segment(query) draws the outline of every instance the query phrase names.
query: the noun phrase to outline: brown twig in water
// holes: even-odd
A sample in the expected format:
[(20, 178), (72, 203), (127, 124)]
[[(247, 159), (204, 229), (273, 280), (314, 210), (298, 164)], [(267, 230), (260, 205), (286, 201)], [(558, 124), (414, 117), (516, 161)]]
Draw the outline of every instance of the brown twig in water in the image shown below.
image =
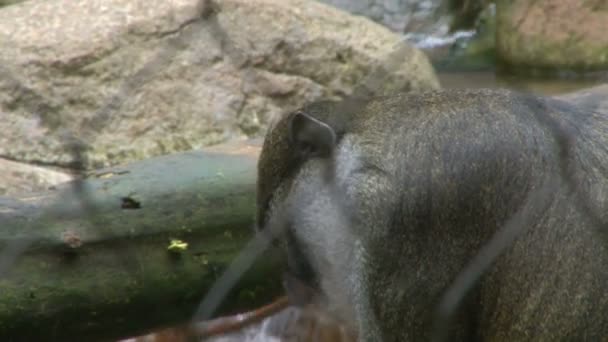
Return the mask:
[(289, 303), (286, 296), (281, 296), (269, 304), (245, 313), (222, 317), (209, 321), (195, 324), (190, 328), (193, 334), (195, 334), (201, 337), (211, 337), (225, 334), (239, 330), (247, 326), (261, 321), (271, 316), (288, 307)]

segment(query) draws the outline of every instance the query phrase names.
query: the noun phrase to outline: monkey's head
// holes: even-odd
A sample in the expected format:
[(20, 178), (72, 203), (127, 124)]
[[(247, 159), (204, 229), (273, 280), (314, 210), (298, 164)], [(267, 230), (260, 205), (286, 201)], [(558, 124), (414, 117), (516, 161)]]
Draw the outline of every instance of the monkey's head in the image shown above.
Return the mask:
[(264, 140), (263, 147), (259, 158), (258, 167), (257, 192), (257, 225), (259, 229), (263, 229), (267, 222), (268, 210), (271, 203), (275, 196), (277, 191), (282, 190), (280, 184), (292, 178), (306, 161), (315, 158), (326, 159), (330, 157), (335, 146), (337, 137), (335, 129), (324, 122), (332, 104), (328, 102), (320, 102), (285, 115), (270, 128)]
[[(335, 107), (335, 102), (323, 102), (310, 105), (283, 117), (269, 130), (264, 141), (258, 164), (257, 195), (257, 225), (260, 230), (272, 231), (272, 236), (276, 236), (287, 257), (288, 270), (285, 279), (286, 290), (292, 302), (299, 304), (320, 304), (342, 321), (350, 319), (350, 309), (345, 308), (348, 296), (345, 292), (347, 279), (336, 279), (348, 274), (348, 270), (336, 268), (350, 264), (344, 260), (351, 254), (352, 245), (349, 239), (347, 219), (341, 213), (340, 203), (333, 194), (332, 177), (333, 160), (343, 134), (343, 127), (330, 120), (329, 115)], [(327, 298), (332, 298), (332, 303), (327, 303)]]

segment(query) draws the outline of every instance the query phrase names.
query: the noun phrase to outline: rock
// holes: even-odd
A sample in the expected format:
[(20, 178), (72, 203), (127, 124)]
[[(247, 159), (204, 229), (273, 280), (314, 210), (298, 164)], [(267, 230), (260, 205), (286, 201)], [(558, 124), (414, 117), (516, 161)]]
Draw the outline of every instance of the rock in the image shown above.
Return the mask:
[(608, 1), (558, 0), (541, 0), (532, 2), (527, 0), (498, 0), (497, 5), (497, 52), (502, 64), (510, 70), (524, 69), (525, 73), (532, 71), (542, 74), (592, 72), (600, 70), (608, 71), (608, 36), (605, 32), (608, 28)]
[(16, 162), (0, 158), (0, 170), (2, 170), (2, 176), (0, 179), (0, 196), (13, 196), (35, 192), (43, 191), (55, 185), (66, 182), (74, 178), (69, 172)]
[[(245, 137), (259, 137), (273, 118), (310, 100), (351, 93), (355, 85), (381, 69), (385, 71), (381, 80), (370, 78), (385, 91), (438, 88), (438, 81), (425, 55), (416, 49), (402, 43), (399, 37), (367, 19), (352, 16), (326, 5), (307, 0), (224, 0), (213, 3), (203, 0), (148, 1), (142, 0), (56, 0), (52, 1), (30, 1), (0, 9), (0, 130), (0, 155), (13, 160), (63, 166), (81, 163), (87, 168), (101, 167)], [(67, 145), (84, 147), (84, 158), (77, 158), (66, 149)], [(383, 64), (388, 59), (394, 63)]]
[(601, 85), (558, 96), (556, 98), (570, 102), (576, 105), (583, 106), (589, 110), (600, 112), (608, 115), (608, 83)]
[[(0, 170), (4, 170), (3, 176), (0, 180), (0, 195), (11, 196), (24, 193), (39, 192), (61, 183), (71, 180), (73, 176), (68, 172), (45, 167), (35, 166), (11, 161), (0, 158)], [(554, 97), (592, 110), (604, 113), (608, 116), (608, 84), (601, 85), (572, 92), (556, 96)], [(255, 146), (261, 146), (261, 139), (255, 139), (246, 142), (240, 141), (232, 141), (206, 148), (207, 151), (226, 154), (233, 153), (256, 153)]]

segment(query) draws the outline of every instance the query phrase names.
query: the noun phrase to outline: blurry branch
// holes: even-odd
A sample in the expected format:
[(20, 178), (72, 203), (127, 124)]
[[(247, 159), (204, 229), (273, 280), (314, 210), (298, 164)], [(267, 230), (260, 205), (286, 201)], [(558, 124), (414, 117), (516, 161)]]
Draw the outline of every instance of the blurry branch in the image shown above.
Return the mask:
[[(246, 207), (233, 207), (236, 212), (226, 213), (234, 201), (242, 201), (251, 194), (238, 192), (242, 189), (239, 177), (219, 182), (234, 192), (216, 194), (224, 211), (216, 211), (201, 204), (211, 183), (198, 180), (206, 169), (205, 158), (192, 160), (185, 154), (174, 163), (185, 164), (186, 178), (174, 178), (176, 170), (168, 170), (162, 159), (136, 164), (137, 172), (107, 173), (108, 178), (75, 181), (57, 191), (20, 201), (2, 201), (0, 205), (0, 220), (3, 229), (0, 236), (0, 280), (3, 291), (3, 302), (0, 308), (0, 337), (17, 336), (24, 340), (77, 340), (119, 336), (123, 331), (136, 332), (159, 325), (186, 320), (194, 309), (184, 303), (196, 303), (199, 295), (212, 283), (218, 268), (222, 269), (228, 255), (239, 250), (244, 242), (242, 235), (248, 234), (253, 210)], [(129, 96), (164, 68), (176, 53), (194, 39), (194, 30), (182, 30), (199, 19), (205, 9), (201, 7), (193, 19), (184, 23), (142, 68), (126, 78), (115, 94), (107, 99), (90, 120), (84, 122), (80, 132), (62, 132), (65, 149), (73, 155), (71, 165), (82, 178), (84, 170), (90, 166), (87, 156), (89, 147)], [(24, 109), (50, 129), (62, 129), (56, 118), (57, 107), (51, 101), (27, 86), (7, 69), (0, 66), (0, 90), (17, 93), (24, 98)], [(225, 250), (212, 255), (183, 253), (188, 256), (168, 264), (166, 247), (169, 237), (182, 236), (200, 241), (201, 232), (214, 238), (209, 241), (225, 244)], [(208, 229), (226, 225), (226, 233), (236, 229), (238, 238), (223, 238)], [(214, 213), (204, 221), (193, 213)], [(172, 186), (179, 186), (183, 191), (176, 193)], [(132, 189), (142, 198), (133, 199)], [(200, 269), (209, 268), (207, 274)], [(153, 311), (158, 315), (146, 315)]]
[[(196, 309), (196, 304), (251, 236), (253, 230), (249, 228), (254, 214), (255, 157), (186, 153), (147, 161), (94, 173), (91, 179), (72, 183), (53, 192), (17, 201), (0, 200), (0, 220), (4, 229), (0, 233), (0, 284), (3, 290), (3, 301), (0, 307), (0, 336), (19, 336), (26, 340), (78, 340), (118, 336), (126, 332), (134, 334), (155, 326), (185, 321)], [(193, 31), (179, 29), (148, 63), (124, 81), (123, 85), (105, 103), (85, 126), (86, 143), (73, 134), (66, 134), (66, 148), (72, 151), (75, 166), (81, 171), (87, 166), (86, 150), (128, 96), (163, 68), (177, 51), (194, 39)], [(382, 90), (391, 73), (407, 60), (406, 45), (399, 45), (363, 79), (353, 91), (336, 109), (336, 115), (344, 117)], [(238, 66), (246, 67), (246, 57), (231, 40), (216, 18), (220, 7), (212, 0), (201, 0), (200, 15), (186, 25), (200, 19), (217, 38), (224, 54)], [(0, 66), (0, 90), (6, 86), (28, 98), (28, 111), (42, 119), (44, 125), (54, 126), (55, 106)], [(584, 195), (576, 191), (579, 182), (571, 170), (569, 156), (563, 155), (561, 176), (571, 188), (581, 207), (594, 221), (602, 232), (606, 226)], [(268, 279), (277, 279), (277, 258), (259, 258), (252, 268), (232, 277), (241, 285), (255, 279), (254, 284), (263, 283), (252, 275), (274, 274)], [(481, 262), (473, 261), (468, 272), (463, 273), (449, 302), (458, 302), (496, 256)], [(571, 141), (549, 126), (564, 151), (570, 150)], [(189, 243), (185, 251), (179, 241), (174, 245), (177, 252), (168, 252), (170, 239), (179, 239)], [(509, 237), (497, 237), (497, 243), (505, 248), (517, 234)], [(450, 306), (441, 313), (447, 321), (454, 308)], [(224, 298), (213, 298), (218, 304)]]
[[(577, 210), (587, 218), (595, 228), (598, 238), (608, 244), (608, 225), (601, 212), (597, 209), (597, 205), (590, 200), (590, 196), (584, 192), (585, 186), (578, 172), (580, 167), (576, 161), (576, 149), (579, 132), (569, 125), (561, 118), (555, 118), (551, 116), (550, 111), (541, 104), (534, 112), (536, 121), (547, 130), (548, 134), (553, 138), (559, 157), (558, 173), (556, 179), (546, 180), (546, 184), (529, 196), (523, 208), (512, 217), (507, 222), (460, 273), (445, 292), (437, 309), (433, 333), (433, 342), (440, 342), (448, 340), (447, 333), (450, 321), (456, 312), (459, 304), (483, 274), (494, 262), (530, 225), (532, 216), (543, 212), (549, 205), (552, 198), (552, 189), (557, 188), (558, 181), (565, 185), (567, 194)], [(601, 108), (602, 104), (598, 102), (597, 98), (587, 97), (587, 101), (578, 103), (580, 109), (593, 111), (598, 115), (607, 115), (596, 111), (591, 107)]]
[[(391, 79), (393, 71), (399, 69), (402, 64), (406, 62), (411, 48), (403, 42), (396, 45), (393, 51), (389, 54), (379, 64), (371, 66), (370, 72), (361, 79), (350, 95), (346, 96), (336, 104), (335, 110), (332, 114), (336, 122), (345, 121), (349, 113), (360, 108), (362, 103), (368, 101), (375, 96), (383, 94), (386, 90), (386, 83)], [(259, 234), (249, 242), (243, 250), (234, 260), (228, 269), (206, 295), (193, 318), (194, 322), (201, 319), (205, 320), (212, 315), (216, 308), (224, 299), (226, 295), (239, 278), (271, 243), (281, 232), (274, 229), (268, 234)], [(228, 33), (222, 26), (218, 17), (221, 12), (221, 6), (215, 0), (202, 0), (203, 6), (202, 16), (207, 29), (211, 32), (210, 36), (215, 38), (224, 56), (228, 59), (237, 67), (244, 69), (242, 77), (246, 79), (250, 76), (247, 64), (248, 57), (230, 37)], [(270, 226), (281, 227), (285, 225), (276, 224)]]
[(460, 273), (443, 295), (437, 309), (431, 340), (435, 342), (445, 341), (449, 337), (447, 333), (450, 327), (451, 320), (462, 301), (481, 275), (488, 270), (495, 260), (522, 234), (548, 209), (553, 199), (552, 193), (558, 186), (558, 177), (551, 175), (540, 188), (532, 193), (521, 207), (495, 234), (465, 268)]
[[(90, 119), (83, 123), (80, 132), (63, 131), (63, 139), (66, 151), (70, 151), (72, 158), (70, 165), (76, 172), (77, 176), (82, 177), (84, 171), (89, 165), (87, 154), (89, 147), (94, 144), (97, 136), (109, 122), (113, 114), (119, 110), (126, 99), (136, 90), (148, 81), (165, 66), (179, 50), (194, 39), (193, 30), (181, 30), (186, 26), (199, 19), (205, 9), (203, 0), (198, 8), (199, 14), (191, 20), (184, 23), (177, 30), (176, 35), (166, 40), (165, 45), (160, 47), (158, 53), (151, 58), (141, 69), (126, 78), (115, 94), (109, 97)], [(60, 129), (57, 119), (57, 106), (43, 96), (29, 87), (0, 63), (0, 91), (17, 92), (22, 99), (24, 109), (30, 113), (32, 117), (40, 117), (42, 125), (49, 127), (51, 130)], [(29, 239), (0, 247), (0, 277), (5, 271), (13, 263), (28, 246)], [(74, 195), (81, 203), (83, 217), (86, 215), (92, 219), (98, 216), (97, 209), (93, 203), (91, 196), (81, 182), (77, 180), (71, 183)], [(126, 258), (130, 258), (128, 250), (122, 252)], [(105, 226), (101, 224), (97, 228), (102, 231)]]
[[(39, 117), (42, 124), (52, 128), (58, 124), (55, 119), (56, 115), (56, 107), (48, 100), (43, 96), (24, 84), (21, 80), (10, 72), (7, 68), (3, 67), (4, 63), (0, 62), (0, 92), (13, 93), (17, 93), (23, 99), (22, 103), (26, 110), (31, 113), (33, 117)], [(11, 267), (24, 250), (28, 248), (31, 239), (23, 239), (16, 241), (0, 244), (0, 281), (6, 271)], [(2, 204), (6, 204), (6, 198), (0, 204), (0, 208), (2, 208)], [(0, 216), (0, 223), (4, 226), (3, 218)], [(0, 157), (6, 157), (1, 155)]]
[(212, 321), (194, 325), (189, 329), (192, 329), (195, 335), (200, 336), (205, 338), (210, 337), (223, 335), (241, 330), (245, 327), (253, 324), (258, 323), (288, 307), (288, 300), (286, 296), (281, 296), (273, 302), (262, 307), (245, 313), (232, 316), (218, 318)]
[[(36, 341), (104, 340), (141, 334), (151, 329), (187, 321), (191, 317), (202, 297), (254, 233), (250, 226), (254, 216), (255, 168), (257, 148), (247, 147), (241, 150), (227, 149), (222, 152), (191, 152), (150, 159), (124, 166), (94, 171), (81, 184), (95, 208), (94, 217), (82, 207), (79, 193), (68, 183), (50, 192), (17, 199), (1, 199), (0, 216), (3, 228), (0, 232), (0, 247), (21, 246), (24, 240), (29, 245), (1, 278), (2, 300), (0, 307), (0, 336), (12, 336), (19, 340)], [(278, 273), (282, 262), (274, 250), (268, 250), (240, 279), (221, 307), (220, 314), (254, 308), (273, 299), (281, 293)], [(125, 246), (130, 257), (125, 265)]]
[[(528, 206), (509, 221), (473, 259), (461, 272), (449, 287), (437, 309), (434, 333), (434, 340), (438, 342), (447, 339), (446, 332), (452, 317), (462, 299), (497, 258), (519, 237), (526, 227), (530, 218), (542, 211), (551, 200), (550, 188), (556, 180), (550, 179), (548, 184), (528, 199)], [(559, 178), (568, 188), (572, 199), (576, 202), (577, 208), (591, 220), (602, 238), (606, 238), (608, 231), (606, 224), (587, 195), (581, 192), (580, 182), (574, 166), (573, 153), (577, 138), (576, 133), (566, 127), (557, 120), (549, 116), (544, 108), (539, 108), (536, 119), (554, 139), (560, 154)], [(385, 83), (390, 79), (390, 73), (398, 70), (400, 65), (407, 60), (407, 45), (400, 44), (368, 73), (353, 90), (351, 94), (336, 103), (331, 114), (331, 122), (341, 125), (348, 121), (348, 117), (371, 99), (387, 91)], [(245, 60), (223, 29), (215, 16), (218, 12), (217, 7), (207, 20), (225, 53), (235, 61)], [(220, 303), (224, 295), (213, 290), (199, 309), (199, 314), (203, 311), (203, 316), (213, 311), (213, 305), (206, 302)], [(243, 261), (232, 265), (223, 277), (230, 278), (234, 282), (245, 269)], [(239, 261), (256, 256), (259, 252), (252, 247), (240, 254)], [(230, 281), (221, 284), (225, 292), (230, 285)]]

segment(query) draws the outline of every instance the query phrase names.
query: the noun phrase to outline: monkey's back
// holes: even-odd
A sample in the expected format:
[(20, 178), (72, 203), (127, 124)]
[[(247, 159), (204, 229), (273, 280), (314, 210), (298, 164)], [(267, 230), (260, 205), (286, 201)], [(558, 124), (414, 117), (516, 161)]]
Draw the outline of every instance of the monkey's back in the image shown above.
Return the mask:
[[(384, 171), (400, 190), (400, 201), (394, 210), (391, 228), (375, 251), (386, 264), (373, 277), (378, 284), (401, 281), (401, 288), (375, 293), (377, 300), (392, 309), (381, 310), (381, 321), (390, 326), (412, 327), (401, 338), (411, 337), (428, 332), (437, 301), (453, 281), (500, 229), (518, 229), (516, 240), (508, 245), (487, 272), (478, 275), (481, 281), (471, 290), (458, 314), (453, 333), (467, 339), (472, 337), (463, 331), (474, 329), (476, 337), (485, 341), (600, 340), (608, 337), (608, 233), (608, 119), (605, 114), (588, 112), (560, 101), (507, 91), (463, 90), (392, 96), (373, 101), (353, 115), (345, 134), (362, 137), (356, 145), (364, 163)], [(388, 305), (397, 301), (403, 305)]]
[[(317, 103), (300, 110), (329, 126), (337, 138), (334, 152), (328, 157), (309, 160), (298, 158), (289, 140), (291, 114), (284, 117), (267, 133), (258, 168), (258, 219), (264, 218), (274, 191), (281, 186), (281, 198), (290, 198), (289, 191), (306, 193), (307, 209), (295, 212), (304, 224), (290, 228), (302, 249), (315, 252), (314, 259), (323, 261), (325, 266), (314, 270), (318, 278), (335, 280), (334, 290), (341, 288), (343, 280), (353, 279), (352, 270), (357, 270), (356, 281), (363, 282), (342, 303), (353, 301), (351, 309), (366, 337), (377, 338), (376, 331), (387, 341), (429, 340), (438, 304), (462, 272), (473, 263), (473, 272), (466, 274), (475, 285), (468, 288), (450, 328), (450, 341), (558, 341), (599, 341), (608, 336), (608, 257), (606, 232), (608, 216), (608, 119), (605, 114), (589, 112), (560, 101), (507, 91), (477, 90), (444, 90), (424, 93), (400, 94), (351, 103)], [(356, 241), (363, 256), (361, 266), (357, 258), (335, 258), (336, 251), (348, 251)], [(335, 228), (326, 217), (340, 207), (350, 216), (350, 225), (338, 220)], [(328, 166), (334, 167), (333, 184), (324, 184), (315, 169)], [(314, 196), (305, 186), (309, 184), (323, 193)], [(499, 253), (497, 259), (485, 250), (490, 246)], [(478, 267), (489, 260), (491, 268)], [(327, 297), (344, 295), (328, 291)]]

